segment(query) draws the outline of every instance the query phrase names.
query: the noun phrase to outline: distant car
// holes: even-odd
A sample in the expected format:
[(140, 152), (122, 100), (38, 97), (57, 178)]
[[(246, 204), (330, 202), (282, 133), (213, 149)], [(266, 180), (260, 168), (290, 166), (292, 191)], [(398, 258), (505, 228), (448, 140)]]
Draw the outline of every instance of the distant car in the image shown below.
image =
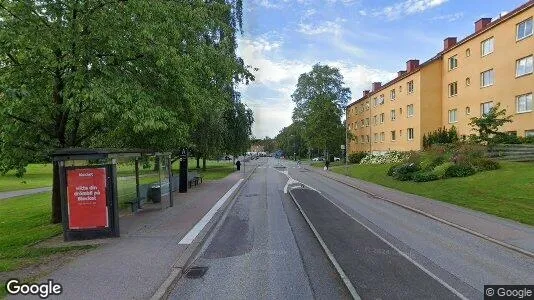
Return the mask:
[(324, 161), (324, 158), (322, 157), (316, 157), (311, 160), (313, 161)]
[(340, 158), (338, 157), (334, 157), (334, 161), (340, 161)]

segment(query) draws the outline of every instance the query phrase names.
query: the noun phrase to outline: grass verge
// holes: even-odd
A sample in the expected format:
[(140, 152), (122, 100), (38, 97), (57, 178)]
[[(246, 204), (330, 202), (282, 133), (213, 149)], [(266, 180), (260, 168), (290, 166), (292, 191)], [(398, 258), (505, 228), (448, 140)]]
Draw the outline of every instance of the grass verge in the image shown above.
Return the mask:
[[(482, 172), (468, 177), (447, 179), (429, 182), (419, 183), (398, 181), (386, 175), (387, 170), (392, 164), (376, 165), (349, 165), (349, 176), (378, 184), (405, 192), (430, 198), (484, 212), (534, 226), (534, 163), (506, 162), (501, 162), (502, 168), (498, 170)], [(341, 174), (345, 174), (345, 168), (341, 166), (331, 167), (332, 171)]]

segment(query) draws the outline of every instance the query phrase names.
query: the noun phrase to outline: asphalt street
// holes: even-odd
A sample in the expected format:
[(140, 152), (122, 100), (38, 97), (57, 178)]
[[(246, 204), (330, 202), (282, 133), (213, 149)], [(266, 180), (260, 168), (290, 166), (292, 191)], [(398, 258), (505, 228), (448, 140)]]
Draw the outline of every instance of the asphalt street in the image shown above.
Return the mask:
[(313, 172), (297, 167), (295, 163), (269, 158), (260, 159), (261, 165), (244, 186), (218, 227), (204, 245), (192, 266), (208, 267), (206, 273), (199, 278), (182, 277), (171, 294), (171, 299), (339, 299), (350, 298), (350, 294), (288, 193), (290, 193), (309, 219), (362, 299), (482, 299), (484, 284), (534, 284), (534, 259), (528, 257), (416, 213), (375, 198)]

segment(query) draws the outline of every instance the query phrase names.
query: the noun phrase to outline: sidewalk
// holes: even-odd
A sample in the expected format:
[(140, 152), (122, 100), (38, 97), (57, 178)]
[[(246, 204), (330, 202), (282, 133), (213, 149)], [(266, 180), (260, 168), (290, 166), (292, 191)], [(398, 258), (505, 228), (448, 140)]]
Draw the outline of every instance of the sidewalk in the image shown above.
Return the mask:
[[(491, 215), (443, 202), (411, 194), (347, 176), (306, 166), (307, 169), (350, 186), (367, 193), (378, 199), (377, 201), (388, 201), (420, 211), (446, 221), (504, 243), (534, 253), (534, 227)], [(378, 200), (381, 198), (385, 200)]]
[(176, 193), (174, 207), (163, 210), (143, 212), (137, 214), (120, 217), (120, 225), (121, 237), (114, 239), (106, 239), (100, 247), (74, 259), (42, 280), (49, 278), (62, 285), (64, 292), (60, 295), (59, 299), (149, 299), (166, 279), (171, 271), (173, 265), (190, 245), (179, 244), (180, 241), (229, 189), (244, 177), (243, 172), (235, 172), (224, 179), (215, 181), (207, 181), (191, 189), (185, 194)]
[(38, 188), (21, 190), (5, 192), (0, 192), (0, 200), (16, 197), (20, 196), (29, 195), (45, 192), (52, 191), (52, 187), (41, 187), (43, 188)]

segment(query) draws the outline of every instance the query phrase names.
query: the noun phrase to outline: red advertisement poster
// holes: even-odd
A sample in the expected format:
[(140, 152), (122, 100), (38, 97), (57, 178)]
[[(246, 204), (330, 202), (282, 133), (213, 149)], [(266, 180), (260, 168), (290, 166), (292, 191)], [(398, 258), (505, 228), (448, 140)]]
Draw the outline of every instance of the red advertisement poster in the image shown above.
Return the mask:
[(106, 168), (86, 168), (82, 169), (75, 169), (67, 170), (67, 187), (68, 205), (69, 229), (89, 229), (107, 227), (109, 226), (108, 219), (108, 214), (106, 196)]

